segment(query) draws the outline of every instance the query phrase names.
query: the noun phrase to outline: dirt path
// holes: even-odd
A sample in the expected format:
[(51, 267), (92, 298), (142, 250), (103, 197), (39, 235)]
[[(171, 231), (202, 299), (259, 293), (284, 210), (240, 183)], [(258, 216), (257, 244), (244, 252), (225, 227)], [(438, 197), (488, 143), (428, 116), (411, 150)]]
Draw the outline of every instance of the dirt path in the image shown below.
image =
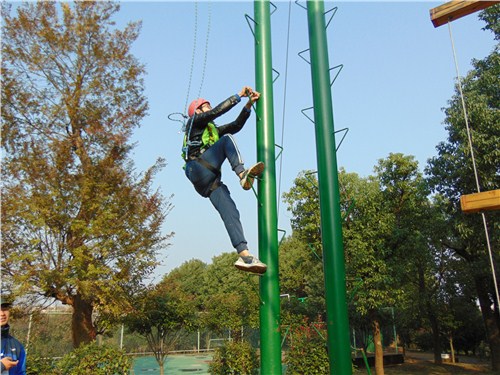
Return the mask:
[[(433, 363), (433, 353), (428, 353), (406, 351), (405, 363), (397, 365), (385, 366), (384, 371), (385, 375), (461, 375), (497, 375), (499, 374), (490, 370), (489, 362), (473, 357), (469, 357), (459, 356), (459, 362), (455, 364), (445, 363), (438, 365)], [(368, 374), (367, 370), (363, 368), (359, 368), (354, 373), (354, 375)], [(372, 366), (370, 374), (375, 375), (375, 370)]]

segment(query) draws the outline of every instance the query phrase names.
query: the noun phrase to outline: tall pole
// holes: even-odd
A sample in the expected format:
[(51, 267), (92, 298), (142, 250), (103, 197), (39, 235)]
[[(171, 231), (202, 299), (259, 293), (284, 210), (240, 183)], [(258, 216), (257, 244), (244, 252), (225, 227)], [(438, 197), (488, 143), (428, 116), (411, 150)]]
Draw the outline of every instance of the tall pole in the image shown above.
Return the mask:
[(256, 77), (256, 89), (261, 93), (261, 97), (256, 106), (257, 124), (257, 159), (265, 163), (265, 169), (261, 180), (258, 185), (258, 221), (259, 257), (268, 267), (267, 271), (260, 279), (260, 295), (261, 299), (260, 314), (261, 375), (281, 375), (280, 295), (279, 286), (278, 253), (277, 212), (274, 125), (272, 69), (271, 46), (270, 17), (270, 1), (256, 0), (254, 4), (255, 28), (255, 55)]
[(327, 337), (328, 354), (330, 365), (330, 374), (340, 374), (345, 375), (352, 374), (352, 369), (346, 296), (345, 263), (342, 234), (342, 222), (340, 210), (340, 200), (333, 118), (332, 99), (330, 87), (330, 80), (324, 6), (323, 1), (315, 0), (309, 0), (307, 4), (311, 68), (313, 88), (313, 96), (320, 202), (322, 240), (328, 339)]

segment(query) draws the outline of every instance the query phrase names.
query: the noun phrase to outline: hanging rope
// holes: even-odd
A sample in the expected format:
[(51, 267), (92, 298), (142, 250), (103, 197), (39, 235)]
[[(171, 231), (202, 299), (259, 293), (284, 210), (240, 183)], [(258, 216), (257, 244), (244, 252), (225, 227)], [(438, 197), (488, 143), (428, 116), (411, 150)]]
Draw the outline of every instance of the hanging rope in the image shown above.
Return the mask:
[[(192, 128), (196, 115), (196, 110), (194, 114), (188, 121), (189, 127), (190, 128), (186, 129), (187, 125), (184, 123), (182, 130), (186, 134), (186, 138), (185, 144), (183, 147), (183, 152), (185, 156), (185, 160), (189, 160), (189, 146), (200, 146), (200, 141), (194, 142), (190, 140), (190, 136)], [(208, 54), (208, 47), (209, 37), (211, 25), (211, 5), (212, 4), (208, 3), (208, 17), (206, 38), (204, 58), (201, 81), (199, 90), (198, 94), (198, 98), (200, 97), (204, 81), (205, 75), (207, 58)], [(186, 98), (186, 106), (188, 101), (189, 95)], [(190, 75), (192, 76), (192, 70)], [(187, 119), (187, 116), (183, 116)], [(190, 77), (190, 82), (191, 80), (192, 77)], [(185, 111), (186, 113), (186, 107)]]
[[(286, 107), (287, 83), (288, 69), (289, 51), (290, 37), (291, 15), (291, 6), (292, 2), (289, 0), (288, 19), (287, 34), (286, 51), (284, 85), (283, 107), (282, 114), (282, 124), (281, 143), (281, 147), (283, 147), (284, 143), (285, 119)], [(279, 170), (278, 187), (278, 197), (282, 196), (281, 195), (282, 169), (283, 163), (283, 155), (281, 155), (280, 162)], [(281, 199), (278, 199), (278, 205), (277, 212), (279, 216), (280, 203)]]
[(196, 52), (197, 39), (198, 23), (198, 3), (196, 0), (195, 5), (195, 11), (194, 32), (194, 36), (192, 54), (191, 64), (189, 77), (188, 86), (185, 102), (183, 114), (185, 114), (187, 110), (187, 104), (189, 99), (192, 80), (193, 75), (195, 58)]
[[(185, 132), (186, 128), (186, 120), (189, 118), (186, 114), (189, 100), (191, 95), (191, 89), (194, 73), (195, 61), (197, 48), (198, 32), (198, 1), (195, 2), (194, 19), (194, 26), (193, 45), (191, 63), (186, 97), (183, 112), (177, 112), (171, 113), (167, 116), (170, 120), (180, 122), (182, 125), (182, 132)], [(208, 1), (208, 7), (207, 28), (205, 44), (204, 59), (202, 69), (201, 81), (197, 96), (200, 97), (204, 82), (205, 76), (208, 53), (208, 48), (211, 25), (211, 3)]]
[(207, 27), (206, 38), (204, 55), (204, 59), (202, 73), (200, 86), (197, 97), (200, 97), (204, 82), (207, 62), (208, 50), (209, 39), (211, 27), (211, 4), (212, 3), (208, 2), (208, 16)]
[[(469, 149), (470, 149), (476, 185), (477, 193), (481, 192), (473, 147), (471, 134), (469, 125), (468, 118), (462, 86), (456, 54), (450, 21), (448, 21), (448, 26), (452, 48), (456, 71), (457, 77), (457, 83), (460, 95), (468, 139)], [(485, 214), (481, 212), (485, 234), (486, 239), (490, 265), (493, 278), (496, 295), (497, 306), (500, 308), (500, 299), (498, 286), (490, 241), (486, 218)]]

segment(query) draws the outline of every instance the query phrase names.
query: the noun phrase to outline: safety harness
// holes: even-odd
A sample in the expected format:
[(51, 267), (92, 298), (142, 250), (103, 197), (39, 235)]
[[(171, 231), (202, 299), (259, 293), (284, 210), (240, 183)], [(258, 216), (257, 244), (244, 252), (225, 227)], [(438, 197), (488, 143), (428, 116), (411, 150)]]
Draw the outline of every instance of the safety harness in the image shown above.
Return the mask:
[(182, 153), (182, 157), (186, 162), (192, 160), (189, 156), (189, 146), (200, 147), (200, 152), (202, 153), (211, 146), (216, 143), (219, 139), (219, 134), (217, 128), (214, 123), (210, 122), (204, 130), (202, 134), (201, 141), (189, 141), (192, 125), (192, 121), (188, 132), (184, 134)]
[[(194, 115), (190, 122), (189, 130), (185, 133), (183, 143), (182, 156), (185, 162), (192, 161), (196, 161), (210, 171), (215, 175), (215, 179), (206, 193), (204, 192), (203, 196), (207, 197), (221, 185), (220, 179), (221, 175), (220, 169), (216, 168), (205, 160), (201, 158), (201, 154), (207, 149), (219, 140), (219, 134), (217, 128), (214, 123), (210, 122), (207, 125), (202, 134), (201, 141), (190, 141), (189, 139), (194, 119)], [(200, 147), (200, 155), (196, 157), (189, 155), (189, 146)], [(184, 170), (187, 165), (184, 165)]]

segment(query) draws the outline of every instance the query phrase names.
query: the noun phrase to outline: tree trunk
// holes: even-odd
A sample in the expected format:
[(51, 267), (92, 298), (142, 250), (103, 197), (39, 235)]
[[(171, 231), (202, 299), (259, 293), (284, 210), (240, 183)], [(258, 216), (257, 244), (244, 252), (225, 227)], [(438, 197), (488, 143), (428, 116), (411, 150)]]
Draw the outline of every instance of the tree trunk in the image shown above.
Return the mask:
[(430, 323), (432, 332), (433, 340), (433, 344), (434, 362), (441, 365), (442, 361), (441, 353), (442, 355), (442, 342), (439, 328), (439, 324), (438, 319), (433, 312), (429, 306), (428, 308), (428, 316)]
[(164, 364), (162, 361), (159, 365), (160, 371), (160, 375), (164, 375)]
[(432, 292), (428, 288), (425, 281), (425, 273), (423, 267), (419, 266), (418, 268), (418, 272), (419, 294), (420, 300), (419, 304), (428, 318), (430, 323), (432, 335), (433, 343), (433, 349), (434, 361), (437, 365), (442, 363), (441, 353), (442, 351), (442, 346), (439, 329), (439, 323), (437, 315), (431, 299), (432, 297)]
[(373, 332), (373, 337), (375, 349), (375, 370), (377, 375), (384, 375), (383, 354), (382, 340), (381, 338), (380, 325), (378, 320), (374, 319), (372, 322)]
[(450, 335), (449, 340), (450, 345), (451, 359), (451, 363), (455, 363), (455, 355), (453, 343), (453, 339), (452, 335)]
[(475, 283), (481, 310), (491, 354), (491, 364), (493, 371), (500, 371), (500, 321), (498, 315), (498, 305), (495, 310), (490, 307), (494, 304), (488, 292), (488, 281), (485, 276), (475, 275), (474, 278)]
[(92, 321), (92, 316), (93, 308), (92, 304), (82, 299), (80, 294), (78, 293), (73, 297), (72, 332), (73, 347), (76, 348), (83, 344), (89, 343), (95, 340), (97, 333)]

